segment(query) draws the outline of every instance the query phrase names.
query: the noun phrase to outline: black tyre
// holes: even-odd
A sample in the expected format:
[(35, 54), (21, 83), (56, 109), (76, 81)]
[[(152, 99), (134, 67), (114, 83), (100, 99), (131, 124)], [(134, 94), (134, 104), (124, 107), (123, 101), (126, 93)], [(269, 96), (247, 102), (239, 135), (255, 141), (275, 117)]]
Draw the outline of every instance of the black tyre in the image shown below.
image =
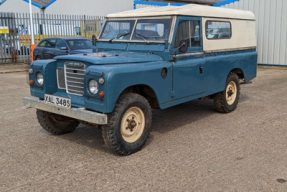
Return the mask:
[(238, 104), (240, 93), (240, 86), (239, 79), (237, 75), (237, 74), (231, 72), (228, 77), (226, 83), (225, 89), (223, 92), (217, 93), (214, 97), (214, 103), (216, 110), (223, 113), (227, 113), (231, 112), (235, 110)]
[(147, 140), (150, 132), (152, 120), (152, 113), (151, 108), (148, 102), (145, 98), (140, 95), (133, 93), (129, 93), (121, 96), (117, 102), (114, 109), (112, 113), (108, 115), (108, 124), (102, 127), (102, 132), (103, 138), (107, 146), (112, 149), (116, 152), (121, 155), (128, 155), (134, 153), (138, 151), (143, 147)]
[(37, 110), (36, 112), (38, 121), (43, 128), (47, 131), (55, 135), (59, 135), (71, 132), (75, 130), (75, 129), (79, 124), (80, 123), (76, 120), (72, 119), (68, 117), (63, 116), (47, 112), (41, 110)]
[(35, 59), (36, 60), (41, 60), (41, 57), (40, 56), (36, 56)]

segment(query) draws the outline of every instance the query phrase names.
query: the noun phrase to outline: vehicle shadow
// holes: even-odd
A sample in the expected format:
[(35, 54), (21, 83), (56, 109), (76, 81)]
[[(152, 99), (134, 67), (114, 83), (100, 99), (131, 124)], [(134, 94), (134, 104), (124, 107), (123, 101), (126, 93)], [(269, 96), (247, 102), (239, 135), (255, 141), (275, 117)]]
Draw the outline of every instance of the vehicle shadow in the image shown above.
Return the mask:
[(74, 132), (60, 136), (62, 140), (63, 139), (64, 139), (70, 142), (76, 143), (80, 145), (87, 146), (85, 147), (93, 148), (100, 151), (110, 153), (110, 150), (105, 146), (104, 141), (102, 138), (102, 133), (101, 129), (88, 126), (81, 124), (76, 128), (76, 129)]
[(169, 108), (162, 110), (153, 110), (153, 119), (152, 132), (158, 132), (163, 134), (170, 131), (174, 130), (187, 124), (190, 124), (198, 120), (205, 118), (215, 113), (216, 111), (213, 104), (213, 100), (200, 100), (198, 99)]
[[(146, 144), (146, 146), (150, 144), (154, 138), (152, 133), (157, 133), (164, 134), (168, 132), (173, 131), (179, 128), (188, 124), (191, 124), (199, 120), (207, 118), (217, 112), (214, 107), (213, 100), (195, 100), (185, 103), (169, 108), (163, 110), (157, 109), (152, 110), (153, 116), (151, 134), (149, 139)], [(72, 133), (61, 136), (59, 136), (63, 139), (82, 145), (99, 150), (103, 152), (111, 153), (112, 151), (107, 148), (104, 143), (102, 136), (101, 129), (97, 129), (86, 125), (80, 124), (78, 128)], [(248, 96), (241, 95), (240, 102), (244, 102)]]
[[(214, 113), (216, 111), (213, 107), (213, 102), (208, 100), (204, 101), (199, 100), (195, 100), (190, 102), (186, 103), (163, 110), (159, 110), (157, 109), (153, 110), (153, 115), (152, 132), (158, 132), (163, 134), (169, 131), (174, 130), (186, 124), (189, 124), (200, 119), (205, 118)], [(86, 125), (80, 124), (78, 128), (72, 133), (60, 136), (63, 139), (82, 145), (99, 150), (105, 152), (111, 152), (104, 144), (102, 137), (101, 129), (97, 129)], [(153, 140), (152, 135), (147, 144), (149, 144)]]

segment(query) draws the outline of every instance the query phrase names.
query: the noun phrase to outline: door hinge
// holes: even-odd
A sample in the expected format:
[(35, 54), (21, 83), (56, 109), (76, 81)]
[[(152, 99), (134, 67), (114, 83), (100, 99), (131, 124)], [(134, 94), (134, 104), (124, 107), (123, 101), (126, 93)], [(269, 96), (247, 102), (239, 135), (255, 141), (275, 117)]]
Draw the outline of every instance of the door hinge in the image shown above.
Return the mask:
[(171, 97), (174, 98), (175, 96), (175, 91), (171, 91)]

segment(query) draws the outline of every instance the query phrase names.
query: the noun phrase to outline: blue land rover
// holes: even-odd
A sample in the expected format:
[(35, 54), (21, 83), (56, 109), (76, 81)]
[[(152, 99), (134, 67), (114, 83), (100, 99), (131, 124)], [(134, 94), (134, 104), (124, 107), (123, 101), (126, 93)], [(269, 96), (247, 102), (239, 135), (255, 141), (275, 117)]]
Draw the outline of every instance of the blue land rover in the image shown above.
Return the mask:
[(214, 100), (215, 107), (219, 112), (226, 113), (232, 112), (238, 104), (240, 92), (240, 80), (247, 82), (256, 77), (257, 67), (257, 60), (255, 26), (255, 18), (252, 12), (189, 4), (185, 6), (177, 7), (170, 6), (157, 8), (145, 8), (108, 15), (103, 26), (100, 36), (96, 39), (93, 53), (89, 54), (58, 56), (54, 60), (36, 61), (30, 65), (29, 72), (31, 95), (38, 98), (24, 98), (24, 106), (37, 109), (37, 117), (41, 126), (50, 133), (58, 135), (73, 131), (81, 123), (101, 128), (104, 141), (108, 146), (119, 154), (126, 155), (136, 152), (143, 147), (149, 135), (152, 121), (152, 108), (163, 109), (192, 100), (201, 98)]

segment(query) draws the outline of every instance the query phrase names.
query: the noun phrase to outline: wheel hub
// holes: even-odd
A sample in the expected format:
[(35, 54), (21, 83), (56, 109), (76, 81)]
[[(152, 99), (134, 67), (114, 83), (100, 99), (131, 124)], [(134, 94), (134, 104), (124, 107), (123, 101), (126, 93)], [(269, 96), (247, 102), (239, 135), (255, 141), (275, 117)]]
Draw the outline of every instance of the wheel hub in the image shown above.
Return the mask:
[(231, 105), (235, 102), (237, 95), (237, 86), (235, 82), (233, 81), (232, 81), (227, 85), (226, 92), (226, 100), (229, 105)]
[[(126, 127), (126, 129), (130, 129), (131, 133), (133, 130), (137, 125), (136, 121), (134, 120), (131, 120), (127, 119), (128, 123), (128, 127)], [(134, 117), (132, 118), (134, 119)]]
[(132, 107), (126, 111), (122, 118), (121, 125), (121, 132), (123, 139), (127, 142), (133, 143), (134, 142), (139, 138), (143, 132), (145, 125), (145, 117), (143, 111), (138, 107)]
[(230, 98), (231, 96), (235, 93), (230, 89), (227, 93)]

